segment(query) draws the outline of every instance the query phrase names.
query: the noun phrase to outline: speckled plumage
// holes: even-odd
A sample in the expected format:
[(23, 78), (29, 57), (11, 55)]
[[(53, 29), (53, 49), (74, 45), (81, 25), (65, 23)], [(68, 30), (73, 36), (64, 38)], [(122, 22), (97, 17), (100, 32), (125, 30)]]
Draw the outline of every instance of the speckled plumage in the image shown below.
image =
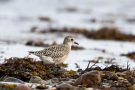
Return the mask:
[(77, 43), (76, 44), (78, 43), (74, 42), (74, 38), (72, 36), (69, 36), (65, 37), (65, 38), (63, 42), (63, 44), (58, 45), (54, 45), (42, 50), (33, 52), (28, 52), (31, 54), (33, 54), (39, 57), (40, 57), (41, 61), (42, 59), (45, 64), (49, 64), (53, 63), (58, 64), (63, 63), (69, 54), (70, 50), (71, 52), (71, 45), (72, 47), (73, 43)]

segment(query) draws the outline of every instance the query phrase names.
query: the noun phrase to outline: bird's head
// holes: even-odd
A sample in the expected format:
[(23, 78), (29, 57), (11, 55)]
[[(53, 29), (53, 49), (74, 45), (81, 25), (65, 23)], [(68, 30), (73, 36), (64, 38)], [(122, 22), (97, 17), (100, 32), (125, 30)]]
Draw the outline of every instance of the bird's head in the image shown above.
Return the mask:
[(64, 39), (63, 44), (67, 44), (71, 46), (74, 44), (80, 45), (76, 42), (75, 41), (75, 40), (73, 36), (66, 36)]

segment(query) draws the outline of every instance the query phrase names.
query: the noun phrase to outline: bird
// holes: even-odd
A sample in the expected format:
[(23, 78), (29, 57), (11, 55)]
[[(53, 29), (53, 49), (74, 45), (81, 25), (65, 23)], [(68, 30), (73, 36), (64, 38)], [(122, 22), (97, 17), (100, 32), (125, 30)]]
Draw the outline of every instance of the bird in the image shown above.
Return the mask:
[(42, 50), (38, 51), (29, 51), (29, 54), (32, 54), (37, 56), (42, 60), (44, 64), (60, 64), (64, 62), (67, 58), (71, 50), (72, 45), (75, 45), (73, 44), (79, 45), (75, 40), (73, 36), (66, 36), (64, 39), (62, 44), (54, 45), (48, 47)]

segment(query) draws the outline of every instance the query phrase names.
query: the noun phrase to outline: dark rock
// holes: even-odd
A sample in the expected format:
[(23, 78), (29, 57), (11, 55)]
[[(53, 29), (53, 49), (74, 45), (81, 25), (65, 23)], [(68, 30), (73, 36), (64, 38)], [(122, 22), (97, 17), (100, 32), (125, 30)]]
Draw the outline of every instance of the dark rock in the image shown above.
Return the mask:
[(128, 81), (133, 84), (135, 84), (135, 77), (132, 77), (128, 78)]
[(43, 80), (38, 76), (31, 76), (29, 83), (34, 83), (41, 84), (45, 84), (44, 80)]
[(130, 86), (129, 85), (128, 90), (135, 90), (135, 84), (134, 84)]
[(24, 84), (21, 84), (17, 85), (17, 87), (13, 90), (32, 90), (32, 88)]
[(85, 85), (91, 87), (92, 86), (96, 86), (100, 84), (101, 82), (101, 73), (98, 71), (89, 71), (91, 72), (87, 72), (83, 74), (78, 78), (74, 84), (75, 85)]
[(57, 89), (55, 90), (76, 90), (75, 87), (69, 84), (63, 83), (65, 84), (61, 84), (55, 88)]
[(48, 89), (48, 86), (41, 84), (39, 86), (35, 86), (37, 87), (35, 88), (40, 90), (41, 88), (41, 90)]

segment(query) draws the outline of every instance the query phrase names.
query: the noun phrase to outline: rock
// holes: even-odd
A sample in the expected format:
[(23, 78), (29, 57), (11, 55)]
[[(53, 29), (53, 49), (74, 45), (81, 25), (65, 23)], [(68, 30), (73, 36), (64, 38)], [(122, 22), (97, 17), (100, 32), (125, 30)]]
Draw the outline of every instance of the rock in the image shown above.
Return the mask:
[(118, 80), (126, 80), (126, 79), (122, 77), (118, 77)]
[(118, 77), (116, 73), (108, 71), (103, 71), (102, 74), (102, 78), (103, 78), (110, 80), (114, 80), (112, 81), (118, 80)]
[(91, 87), (92, 86), (96, 86), (100, 84), (101, 82), (101, 73), (98, 71), (89, 71), (91, 72), (87, 72), (83, 74), (75, 81), (74, 85), (83, 85)]
[(121, 80), (115, 81), (111, 83), (111, 86), (116, 87), (129, 87), (131, 84), (125, 79), (126, 80)]
[(75, 81), (75, 79), (71, 79), (67, 81), (64, 81), (69, 84), (73, 85)]
[(14, 83), (8, 83), (0, 82), (0, 90), (14, 90), (15, 89), (17, 85)]
[(128, 90), (135, 90), (135, 84), (134, 84), (130, 86), (129, 85)]
[(55, 88), (57, 89), (55, 90), (76, 90), (75, 87), (69, 84), (65, 83), (61, 84)]
[(110, 88), (111, 87), (110, 83), (102, 83), (102, 87), (106, 88)]
[(84, 87), (78, 87), (74, 90), (98, 90), (100, 89), (96, 89)]
[(117, 72), (117, 74), (116, 72), (117, 76), (121, 77), (125, 77), (127, 75), (121, 72)]
[(45, 84), (44, 80), (43, 80), (38, 76), (32, 76), (30, 79), (29, 83), (34, 83), (41, 84)]
[(13, 90), (32, 90), (32, 88), (24, 84), (21, 84), (17, 85), (17, 87)]
[(128, 78), (128, 81), (133, 84), (135, 84), (135, 77), (132, 77)]
[(48, 89), (48, 86), (42, 84), (37, 86), (36, 85), (36, 89)]
[(112, 88), (108, 90), (129, 90), (127, 88), (123, 87), (110, 87)]
[(19, 79), (12, 77), (8, 77), (6, 78), (2, 81), (7, 82), (12, 82), (24, 84), (25, 82)]

